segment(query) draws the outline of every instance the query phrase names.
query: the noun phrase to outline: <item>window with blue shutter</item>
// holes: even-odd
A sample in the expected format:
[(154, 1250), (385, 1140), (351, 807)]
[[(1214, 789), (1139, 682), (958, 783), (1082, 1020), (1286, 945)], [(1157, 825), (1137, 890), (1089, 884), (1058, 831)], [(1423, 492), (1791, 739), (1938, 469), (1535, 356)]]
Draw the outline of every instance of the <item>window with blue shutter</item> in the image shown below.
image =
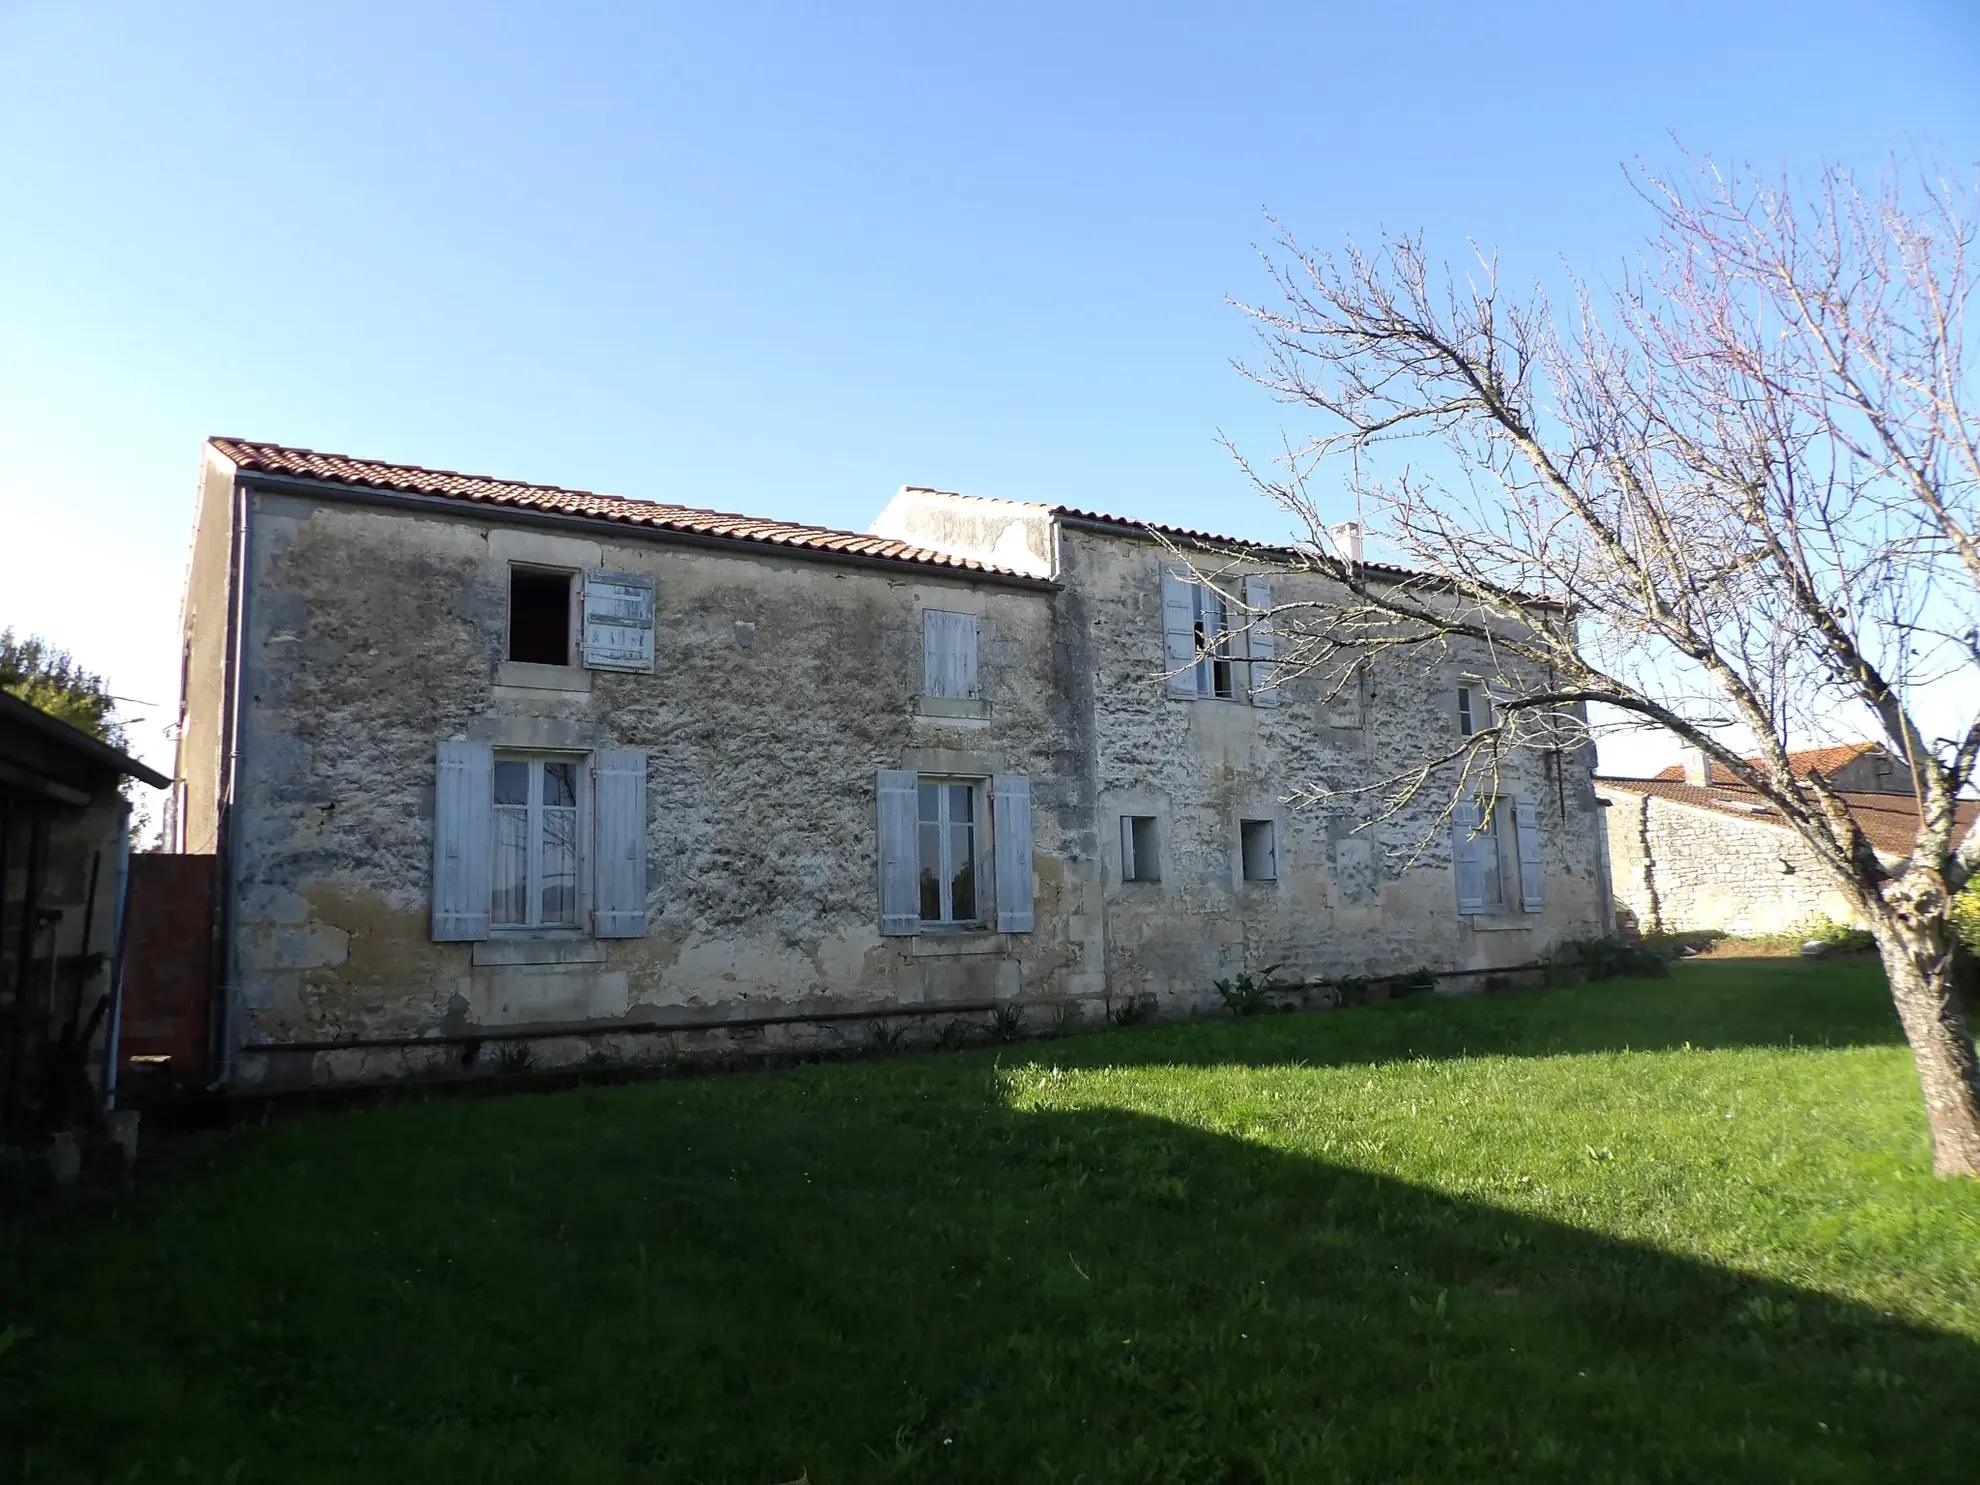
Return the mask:
[(601, 750), (594, 756), (593, 859), (594, 884), (593, 931), (598, 938), (635, 938), (645, 936), (648, 889), (646, 799), (647, 756), (642, 752), (626, 750)]
[(1161, 574), (1161, 587), (1166, 687), (1168, 695), (1194, 698), (1198, 693), (1196, 631), (1195, 588), (1190, 581), (1187, 567), (1182, 564), (1164, 564)]
[(1034, 883), (1030, 788), (1027, 776), (998, 775), (992, 780), (993, 828), (996, 877), (996, 915), (998, 931), (1010, 933), (1034, 931)]
[(649, 672), (654, 669), (655, 583), (651, 576), (624, 572), (586, 571), (583, 579), (583, 662), (586, 668)]
[(1488, 843), (1478, 833), (1480, 816), (1478, 806), (1470, 800), (1461, 800), (1452, 806), (1451, 827), (1458, 910), (1460, 914), (1480, 914), (1487, 912), (1484, 853)]
[(979, 695), (977, 674), (978, 622), (975, 615), (927, 609), (924, 614), (924, 695), (933, 698), (959, 701), (976, 699)]
[(1248, 619), (1249, 690), (1252, 703), (1259, 706), (1275, 706), (1278, 702), (1276, 683), (1276, 641), (1272, 619), (1271, 583), (1265, 577), (1251, 576), (1244, 579), (1244, 599)]
[(1539, 843), (1539, 823), (1537, 807), (1531, 797), (1520, 795), (1513, 800), (1522, 905), (1522, 911), (1529, 913), (1540, 912), (1543, 906), (1542, 885), (1543, 871)]
[(917, 776), (912, 770), (879, 770), (877, 786), (878, 846), (882, 934), (907, 937), (921, 933), (921, 914), (917, 886), (918, 866), (918, 801)]
[(486, 744), (469, 742), (441, 742), (438, 746), (434, 820), (432, 938), (436, 941), (476, 941), (489, 937), (493, 750)]

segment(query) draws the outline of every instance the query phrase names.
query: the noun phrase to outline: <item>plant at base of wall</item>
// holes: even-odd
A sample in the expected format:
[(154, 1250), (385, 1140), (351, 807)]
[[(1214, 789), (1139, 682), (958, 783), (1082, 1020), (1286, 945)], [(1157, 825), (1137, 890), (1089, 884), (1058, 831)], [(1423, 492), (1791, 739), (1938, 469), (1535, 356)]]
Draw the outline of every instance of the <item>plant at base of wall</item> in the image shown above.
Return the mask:
[(876, 1020), (868, 1026), (868, 1043), (870, 1051), (875, 1055), (882, 1056), (892, 1055), (900, 1051), (905, 1033), (905, 1025), (891, 1024)]
[(517, 1075), (531, 1071), (536, 1062), (534, 1048), (527, 1042), (517, 1041), (505, 1043), (496, 1053), (493, 1070), (499, 1075)]
[(1149, 1018), (1154, 1008), (1154, 1000), (1152, 996), (1135, 997), (1131, 996), (1117, 1003), (1110, 1003), (1106, 1012), (1109, 1023), (1121, 1028), (1131, 1027), (1141, 1023)]
[(944, 1050), (956, 1050), (967, 1044), (969, 1027), (965, 1021), (958, 1017), (945, 1022), (940, 1028), (937, 1037), (937, 1047)]
[(1074, 1034), (1078, 1030), (1081, 1017), (1080, 1007), (1076, 1001), (1062, 1001), (1054, 1007), (1048, 1024), (1047, 1035), (1053, 1038), (1060, 1038)]
[(1238, 1016), (1254, 1015), (1277, 1009), (1277, 996), (1289, 987), (1277, 978), (1276, 971), (1281, 967), (1275, 964), (1255, 973), (1247, 971), (1231, 978), (1213, 981), (1214, 986), (1225, 1008)]
[(1015, 1042), (1022, 1037), (1024, 1030), (1024, 1007), (1013, 1004), (994, 1006), (990, 1016), (991, 1033), (996, 1041), (1006, 1043)]
[[(1328, 1004), (1335, 1008), (1345, 1008), (1370, 1002), (1376, 998), (1371, 994), (1376, 984), (1369, 976), (1346, 976), (1324, 977), (1314, 982), (1328, 998)], [(1386, 1000), (1386, 992), (1379, 997)]]

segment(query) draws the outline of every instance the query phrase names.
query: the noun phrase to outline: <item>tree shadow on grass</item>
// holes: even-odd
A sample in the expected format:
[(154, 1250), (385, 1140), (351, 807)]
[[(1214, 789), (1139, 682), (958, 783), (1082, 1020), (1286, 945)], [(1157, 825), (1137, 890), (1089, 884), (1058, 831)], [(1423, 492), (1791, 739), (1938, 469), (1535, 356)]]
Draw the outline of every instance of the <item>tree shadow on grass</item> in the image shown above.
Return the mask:
[(1980, 1442), (1980, 1345), (1852, 1304), (1200, 1130), (1122, 1111), (1025, 1113), (1006, 1106), (991, 1070), (955, 1066), (943, 1077), (898, 1065), (321, 1116), (236, 1136), (211, 1174), (101, 1226), (29, 1232), (18, 1307), (37, 1334), (0, 1358), (0, 1412), (35, 1480), (168, 1478), (180, 1459), (196, 1479), (299, 1480), (843, 1481), (1846, 1480), (1967, 1479)]

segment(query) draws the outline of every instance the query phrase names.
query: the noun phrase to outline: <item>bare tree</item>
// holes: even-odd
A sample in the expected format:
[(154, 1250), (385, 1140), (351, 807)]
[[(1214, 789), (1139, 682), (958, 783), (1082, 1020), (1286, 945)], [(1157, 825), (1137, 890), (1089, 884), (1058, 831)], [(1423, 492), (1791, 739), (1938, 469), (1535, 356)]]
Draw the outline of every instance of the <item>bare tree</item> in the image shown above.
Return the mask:
[[(1492, 261), (1458, 275), (1433, 268), (1418, 237), (1386, 237), (1377, 252), (1309, 253), (1286, 234), (1267, 256), (1280, 302), (1250, 307), (1264, 351), (1245, 374), (1323, 421), (1318, 436), (1247, 472), (1305, 528), (1292, 564), (1322, 575), (1333, 598), (1273, 612), (1280, 675), (1316, 674), (1335, 687), (1354, 665), (1434, 663), (1456, 643), (1489, 653), (1494, 710), (1456, 749), (1411, 758), (1381, 783), (1391, 803), (1431, 786), (1452, 792), (1514, 750), (1585, 746), (1589, 703), (1678, 735), (1755, 793), (1801, 836), (1873, 931), (1922, 1085), (1940, 1174), (1980, 1175), (1980, 1075), (1957, 987), (1950, 898), (1980, 871), (1980, 829), (1955, 831), (1955, 799), (1972, 785), (1980, 744), (1980, 405), (1964, 354), (1974, 191), (1921, 170), (1865, 191), (1834, 169), (1807, 195), (1704, 165), (1680, 181), (1639, 177), (1660, 229), (1642, 265), (1601, 295), (1577, 285), (1572, 315), (1557, 318), (1541, 291), (1502, 297)], [(1921, 819), (1908, 864), (1889, 868), (1826, 781), (1792, 774), (1789, 748), (1868, 729), (1909, 765)], [(1341, 478), (1370, 526), (1415, 577), (1355, 560), (1326, 530)], [(1437, 452), (1432, 470), (1403, 460), (1426, 443)]]

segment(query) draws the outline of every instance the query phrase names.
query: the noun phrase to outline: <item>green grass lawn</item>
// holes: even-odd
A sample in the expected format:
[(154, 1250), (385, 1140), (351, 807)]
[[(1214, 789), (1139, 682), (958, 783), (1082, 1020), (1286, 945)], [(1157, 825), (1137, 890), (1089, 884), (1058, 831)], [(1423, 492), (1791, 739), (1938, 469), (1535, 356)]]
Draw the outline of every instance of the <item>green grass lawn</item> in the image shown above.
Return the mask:
[(1177, 1481), (1971, 1481), (1980, 1477), (1980, 1185), (1936, 1182), (1914, 1078), (1875, 969), (1775, 961), (1681, 966), (1674, 980), (1102, 1034), (986, 1051), (304, 1116), (213, 1137), (194, 1163), (121, 1199), (38, 1213), (4, 1231), (0, 1322), (33, 1329), (0, 1355), (0, 1473), (25, 1480), (442, 1481)]

